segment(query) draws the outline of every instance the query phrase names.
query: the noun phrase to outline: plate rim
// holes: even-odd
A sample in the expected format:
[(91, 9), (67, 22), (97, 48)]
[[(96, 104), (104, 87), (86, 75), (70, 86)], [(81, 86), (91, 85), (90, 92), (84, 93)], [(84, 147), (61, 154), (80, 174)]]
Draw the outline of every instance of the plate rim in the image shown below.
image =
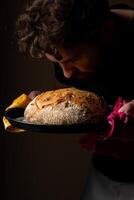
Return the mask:
[[(103, 121), (99, 123), (90, 124), (85, 123), (81, 124), (73, 124), (67, 125), (69, 124), (57, 125), (54, 124), (52, 125), (47, 124), (47, 125), (27, 123), (19, 121), (17, 121), (17, 118), (21, 117), (24, 117), (24, 115), (19, 116), (16, 118), (11, 116), (10, 116), (12, 112), (17, 112), (17, 110), (23, 113), (24, 113), (25, 108), (15, 107), (17, 108), (12, 108), (6, 111), (5, 112), (5, 116), (11, 124), (11, 125), (16, 127), (17, 128), (25, 129), (27, 131), (37, 132), (52, 133), (66, 133), (70, 134), (75, 133), (73, 134), (77, 133), (79, 134), (86, 133), (90, 133), (92, 131), (102, 131), (101, 128), (105, 129), (109, 127), (108, 121)], [(71, 130), (72, 128), (72, 132)]]

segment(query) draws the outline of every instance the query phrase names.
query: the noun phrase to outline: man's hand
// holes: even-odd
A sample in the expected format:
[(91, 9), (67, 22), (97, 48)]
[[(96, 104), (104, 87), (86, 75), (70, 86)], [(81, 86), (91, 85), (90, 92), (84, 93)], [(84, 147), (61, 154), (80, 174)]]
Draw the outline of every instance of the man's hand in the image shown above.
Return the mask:
[(132, 114), (134, 117), (134, 100), (131, 101), (127, 103), (123, 103), (125, 104), (120, 108), (118, 112), (123, 112), (127, 114)]
[(28, 96), (32, 99), (30, 100), (32, 100), (38, 95), (42, 92), (40, 91), (31, 91)]

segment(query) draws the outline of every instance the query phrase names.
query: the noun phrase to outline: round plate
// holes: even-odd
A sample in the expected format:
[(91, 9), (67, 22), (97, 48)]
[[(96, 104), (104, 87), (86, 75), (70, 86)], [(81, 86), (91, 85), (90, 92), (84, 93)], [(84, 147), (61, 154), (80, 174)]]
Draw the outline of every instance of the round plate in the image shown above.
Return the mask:
[(38, 132), (49, 133), (85, 133), (95, 132), (96, 134), (103, 130), (108, 128), (109, 126), (108, 122), (107, 121), (96, 124), (80, 124), (62, 125), (47, 125), (35, 124), (27, 122), (24, 118), (24, 109), (20, 108), (13, 108), (5, 112), (5, 115), (7, 119), (8, 119), (12, 126), (30, 131)]

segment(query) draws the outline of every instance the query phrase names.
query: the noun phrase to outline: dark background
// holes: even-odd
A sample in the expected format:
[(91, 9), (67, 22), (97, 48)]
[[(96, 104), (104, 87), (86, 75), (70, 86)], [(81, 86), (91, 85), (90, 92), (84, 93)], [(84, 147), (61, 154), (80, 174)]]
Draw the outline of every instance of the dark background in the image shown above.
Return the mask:
[[(14, 28), (16, 19), (26, 0), (21, 1), (19, 0), (12, 0), (7, 1), (1, 0), (0, 23), (1, 26), (0, 31), (0, 46), (1, 51), (0, 56), (1, 60), (0, 73), (0, 138), (0, 179), (1, 187), (3, 192), (0, 195), (0, 199), (5, 200), (9, 199), (20, 200), (43, 200), (79, 200), (86, 178), (90, 164), (90, 156), (88, 152), (81, 150), (78, 142), (80, 137), (79, 135), (72, 134), (74, 135), (59, 134), (55, 135), (49, 134), (33, 133), (13, 134), (5, 132), (2, 123), (2, 117), (4, 110), (12, 101), (16, 97), (23, 93), (28, 93), (33, 90), (48, 90), (60, 87), (62, 86), (56, 80), (54, 76), (53, 66), (46, 60), (42, 61), (34, 60), (30, 58), (27, 58), (18, 52), (14, 38)], [(134, 6), (133, 0), (125, 1), (120, 1), (114, 0), (109, 3), (118, 3), (122, 2)]]

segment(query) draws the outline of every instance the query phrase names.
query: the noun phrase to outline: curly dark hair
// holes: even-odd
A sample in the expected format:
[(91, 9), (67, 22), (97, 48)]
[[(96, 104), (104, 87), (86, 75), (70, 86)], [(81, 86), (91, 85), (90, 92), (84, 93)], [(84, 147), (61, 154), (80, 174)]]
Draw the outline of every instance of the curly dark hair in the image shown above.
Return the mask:
[(44, 56), (44, 53), (48, 53), (56, 55), (58, 51), (58, 48), (67, 46), (75, 43), (79, 43), (92, 38), (95, 34), (95, 32), (104, 22), (108, 18), (110, 14), (108, 0), (35, 0), (30, 6), (26, 8), (25, 12), (19, 16), (17, 20), (16, 25), (17, 40), (19, 48), (22, 52), (30, 53), (31, 56), (41, 58)]

